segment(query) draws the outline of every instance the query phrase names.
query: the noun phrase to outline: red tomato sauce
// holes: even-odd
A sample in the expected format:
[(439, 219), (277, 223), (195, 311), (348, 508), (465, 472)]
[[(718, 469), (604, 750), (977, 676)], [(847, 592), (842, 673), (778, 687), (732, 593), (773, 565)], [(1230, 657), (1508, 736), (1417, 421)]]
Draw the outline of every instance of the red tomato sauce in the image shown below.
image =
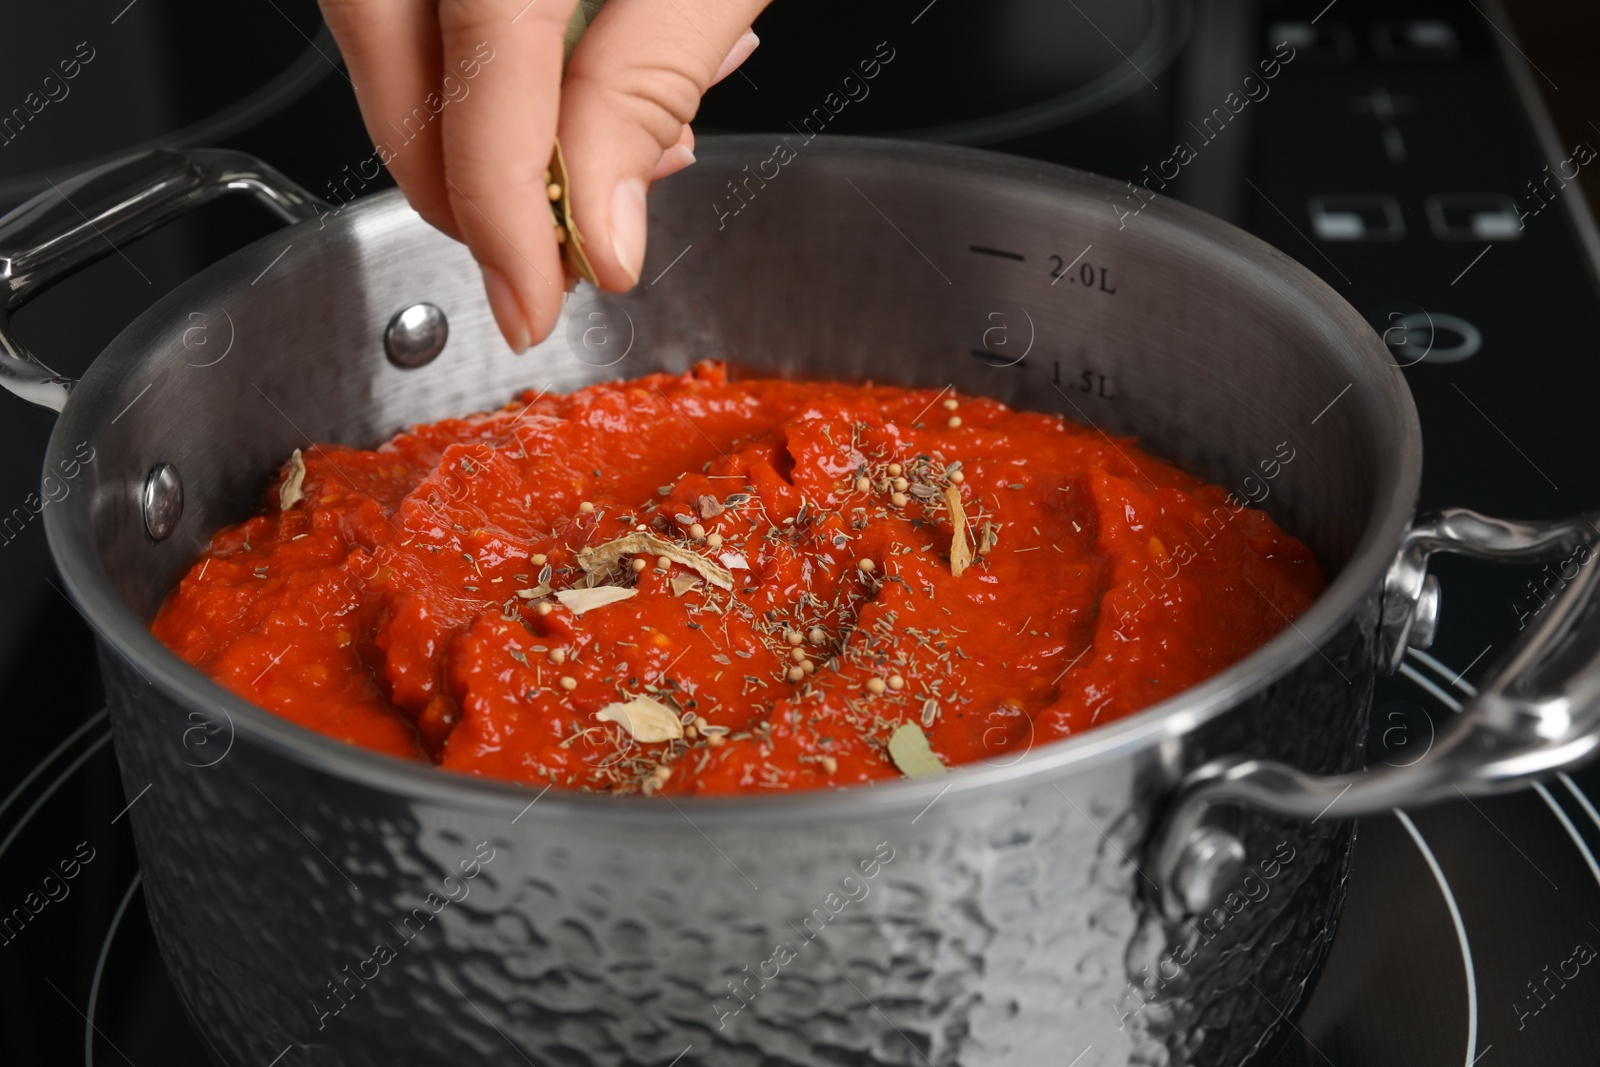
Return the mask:
[[(1118, 439), (1048, 414), (1014, 411), (993, 400), (883, 385), (729, 379), (721, 365), (703, 364), (690, 373), (600, 384), (563, 396), (526, 394), (500, 410), (414, 427), (372, 451), (320, 444), (295, 457), (268, 492), (263, 513), (219, 532), (161, 607), (152, 632), (180, 656), (233, 692), (296, 723), (349, 743), (471, 774), (599, 791), (713, 793), (840, 786), (901, 777), (905, 761), (888, 741), (924, 738), (939, 762), (1000, 761), (1120, 718), (1204, 680), (1264, 643), (1315, 600), (1325, 582), (1312, 553), (1263, 513)], [(628, 598), (577, 612), (563, 602), (588, 585)]]

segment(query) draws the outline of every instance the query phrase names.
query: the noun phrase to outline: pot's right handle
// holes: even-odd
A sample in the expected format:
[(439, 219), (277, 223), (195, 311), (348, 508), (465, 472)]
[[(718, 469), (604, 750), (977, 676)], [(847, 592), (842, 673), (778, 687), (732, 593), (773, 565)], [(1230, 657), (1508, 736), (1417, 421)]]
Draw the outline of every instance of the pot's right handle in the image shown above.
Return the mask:
[(1400, 546), (1386, 577), (1379, 637), (1380, 665), (1389, 673), (1397, 668), (1407, 645), (1427, 647), (1437, 609), (1437, 586), (1425, 575), (1429, 555), (1441, 551), (1506, 561), (1566, 558), (1560, 577), (1565, 585), (1518, 639), (1470, 704), (1440, 731), (1432, 748), (1411, 765), (1327, 776), (1312, 775), (1277, 761), (1234, 757), (1214, 761), (1189, 773), (1150, 842), (1150, 854), (1163, 912), (1174, 920), (1211, 909), (1230, 889), (1243, 858), (1241, 845), (1228, 833), (1206, 826), (1206, 811), (1218, 804), (1241, 804), (1309, 820), (1350, 817), (1470, 795), (1506, 792), (1585, 761), (1600, 747), (1600, 584), (1593, 561), (1600, 536), (1600, 512), (1559, 521), (1523, 523), (1492, 519), (1462, 508), (1420, 516)]
[(236, 192), (249, 193), (286, 223), (313, 219), (325, 205), (271, 167), (244, 153), (222, 149), (155, 150), (121, 159), (54, 185), (0, 219), (0, 385), (25, 400), (60, 412), (74, 381), (56, 373), (31, 354), (10, 330), (10, 315), (29, 299), (58, 279), (117, 250), (121, 245), (220, 195)]

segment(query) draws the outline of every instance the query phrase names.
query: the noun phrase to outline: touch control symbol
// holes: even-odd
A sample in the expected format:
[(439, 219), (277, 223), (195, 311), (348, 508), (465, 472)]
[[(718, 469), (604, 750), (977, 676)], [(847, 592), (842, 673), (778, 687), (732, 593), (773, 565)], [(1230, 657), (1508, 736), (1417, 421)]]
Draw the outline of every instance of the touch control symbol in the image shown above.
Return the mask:
[(1355, 57), (1356, 45), (1354, 34), (1346, 24), (1333, 21), (1286, 21), (1272, 24), (1267, 31), (1266, 42), (1269, 48), (1281, 42), (1286, 42), (1294, 48), (1298, 60), (1309, 62), (1347, 62)]
[(1399, 21), (1382, 21), (1374, 24), (1371, 31), (1374, 50), (1379, 57), (1387, 62), (1406, 63), (1444, 62), (1458, 59), (1460, 52), (1459, 40), (1452, 26), (1442, 20), (1403, 20)]
[(1443, 241), (1484, 242), (1500, 242), (1520, 239), (1523, 227), (1515, 202), (1508, 196), (1501, 194), (1460, 194), (1431, 196), (1425, 202), (1425, 212), (1435, 237)]
[(1332, 242), (1386, 242), (1397, 241), (1404, 237), (1406, 230), (1399, 203), (1390, 195), (1345, 194), (1312, 196), (1308, 206), (1313, 230), (1318, 238)]

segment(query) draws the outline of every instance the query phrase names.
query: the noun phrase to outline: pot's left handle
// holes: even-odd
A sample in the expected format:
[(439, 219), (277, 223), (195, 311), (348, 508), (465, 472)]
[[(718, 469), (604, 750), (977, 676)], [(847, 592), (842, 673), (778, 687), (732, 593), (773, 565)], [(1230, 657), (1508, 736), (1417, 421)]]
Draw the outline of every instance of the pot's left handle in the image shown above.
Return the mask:
[(1465, 509), (1450, 509), (1420, 517), (1404, 539), (1387, 573), (1378, 643), (1381, 666), (1392, 674), (1408, 644), (1426, 647), (1432, 632), (1438, 593), (1429, 593), (1426, 569), (1431, 553), (1446, 552), (1506, 562), (1561, 558), (1561, 588), (1523, 632), (1470, 703), (1439, 730), (1431, 749), (1410, 764), (1338, 775), (1314, 775), (1277, 761), (1238, 756), (1215, 760), (1185, 777), (1148, 847), (1163, 912), (1174, 919), (1212, 909), (1234, 886), (1244, 853), (1236, 837), (1208, 823), (1207, 812), (1219, 805), (1243, 805), (1306, 820), (1345, 818), (1466, 796), (1506, 792), (1583, 763), (1600, 751), (1600, 564), (1600, 512), (1554, 521), (1524, 523), (1489, 518)]
[(58, 279), (117, 250), (123, 244), (180, 215), (225, 193), (248, 193), (288, 224), (314, 218), (326, 206), (273, 168), (244, 153), (218, 149), (156, 150), (118, 160), (54, 185), (0, 219), (0, 385), (25, 400), (60, 412), (75, 381), (56, 373), (30, 353), (12, 333), (9, 318), (18, 307)]

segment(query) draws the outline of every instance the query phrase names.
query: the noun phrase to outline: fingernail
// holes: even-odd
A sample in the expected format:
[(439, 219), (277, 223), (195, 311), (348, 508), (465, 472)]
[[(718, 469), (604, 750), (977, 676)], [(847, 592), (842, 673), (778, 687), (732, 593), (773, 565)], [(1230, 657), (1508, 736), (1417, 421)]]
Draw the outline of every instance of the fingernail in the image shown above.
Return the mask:
[(500, 272), (490, 266), (482, 266), (481, 271), (484, 285), (492, 313), (500, 330), (514, 352), (520, 354), (527, 350), (531, 343), (531, 331), (520, 301), (514, 290)]
[(751, 30), (747, 29), (729, 50), (713, 78), (712, 85), (716, 84), (735, 71), (753, 52), (760, 43), (759, 37)]
[(629, 275), (632, 284), (638, 283), (645, 251), (647, 231), (646, 192), (644, 183), (635, 178), (626, 178), (618, 182), (613, 195), (610, 218), (613, 253), (622, 269)]
[(651, 182), (658, 181), (677, 173), (697, 161), (691, 147), (679, 143), (666, 149), (651, 176)]

